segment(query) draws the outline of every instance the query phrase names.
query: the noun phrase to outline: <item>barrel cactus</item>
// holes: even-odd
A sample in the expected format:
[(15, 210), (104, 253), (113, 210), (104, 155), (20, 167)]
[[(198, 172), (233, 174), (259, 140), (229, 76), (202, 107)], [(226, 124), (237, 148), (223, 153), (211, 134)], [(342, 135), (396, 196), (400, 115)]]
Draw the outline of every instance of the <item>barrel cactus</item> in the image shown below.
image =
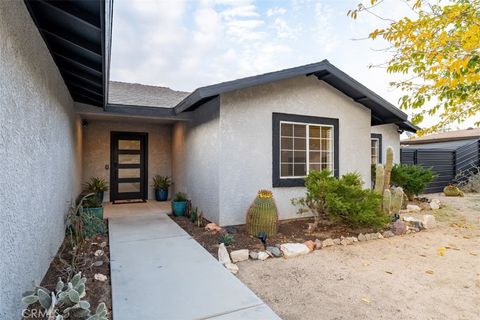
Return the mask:
[(388, 146), (386, 153), (386, 161), (384, 169), (384, 189), (386, 189), (390, 188), (391, 177), (391, 173), (393, 166), (394, 151), (392, 147)]
[(382, 195), (384, 191), (384, 167), (382, 164), (378, 164), (376, 165), (375, 176), (375, 186), (374, 191), (381, 195)]
[(276, 206), (273, 197), (272, 192), (268, 190), (260, 190), (257, 195), (254, 201), (250, 207), (247, 214), (246, 221), (246, 228), (248, 233), (253, 236), (257, 236), (261, 232), (265, 232), (269, 236), (273, 236), (277, 234), (278, 224), (278, 214)]
[(455, 197), (456, 196), (463, 197), (464, 195), (463, 191), (460, 190), (457, 186), (453, 185), (447, 185), (443, 190), (445, 196), (451, 196)]
[(391, 192), (389, 189), (385, 189), (383, 193), (383, 198), (382, 207), (384, 214), (389, 215), (391, 212), (391, 200), (392, 202), (391, 196)]

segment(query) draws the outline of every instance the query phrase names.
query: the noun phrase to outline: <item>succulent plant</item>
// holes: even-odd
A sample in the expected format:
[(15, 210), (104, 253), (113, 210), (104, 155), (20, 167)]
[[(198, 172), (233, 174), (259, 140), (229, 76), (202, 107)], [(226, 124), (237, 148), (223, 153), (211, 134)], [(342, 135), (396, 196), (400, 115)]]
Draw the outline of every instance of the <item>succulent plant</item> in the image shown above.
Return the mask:
[(391, 192), (389, 189), (385, 189), (383, 193), (383, 199), (382, 206), (383, 212), (387, 215), (389, 215), (391, 211), (391, 200), (392, 202)]
[(226, 246), (227, 246), (231, 245), (234, 241), (234, 236), (227, 233), (224, 233), (226, 234), (222, 234), (218, 239), (218, 242), (221, 243), (222, 243)]
[(278, 214), (277, 210), (271, 191), (267, 190), (260, 190), (252, 205), (250, 207), (247, 214), (246, 221), (246, 228), (248, 233), (253, 236), (257, 236), (261, 232), (265, 232), (269, 236), (276, 235), (278, 227)]
[(92, 315), (90, 311), (90, 303), (85, 300), (81, 300), (86, 294), (85, 288), (86, 278), (82, 276), (80, 271), (66, 284), (59, 278), (55, 290), (51, 292), (46, 288), (35, 286), (34, 290), (25, 292), (21, 301), (26, 305), (30, 305), (34, 303), (39, 302), (41, 306), (46, 312), (48, 319), (62, 320), (72, 316), (76, 318), (92, 320), (107, 320), (107, 312), (105, 304), (101, 303), (97, 308), (96, 312)]
[(386, 189), (390, 188), (391, 177), (391, 173), (393, 166), (394, 151), (392, 147), (390, 145), (387, 149), (386, 154), (386, 161), (384, 169), (384, 189)]
[(456, 186), (451, 184), (447, 186), (443, 189), (445, 196), (456, 196), (463, 197), (464, 195), (463, 191), (462, 191)]
[(382, 164), (378, 164), (376, 165), (375, 176), (375, 186), (374, 191), (381, 195), (382, 195), (384, 190), (384, 167)]

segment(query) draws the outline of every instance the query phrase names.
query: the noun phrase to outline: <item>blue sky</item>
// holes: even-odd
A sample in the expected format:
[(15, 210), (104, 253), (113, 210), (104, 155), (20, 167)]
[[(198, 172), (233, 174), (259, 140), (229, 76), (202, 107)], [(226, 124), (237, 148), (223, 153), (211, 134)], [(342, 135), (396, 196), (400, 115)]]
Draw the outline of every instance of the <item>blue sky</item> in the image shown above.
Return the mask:
[[(112, 49), (111, 80), (163, 86), (178, 90), (191, 91), (201, 86), (320, 61), (326, 59), (368, 87), (396, 105), (401, 92), (390, 88), (389, 83), (394, 77), (381, 68), (368, 68), (369, 64), (383, 63), (389, 54), (378, 50), (387, 47), (385, 43), (368, 40), (352, 40), (366, 37), (371, 30), (383, 25), (382, 21), (370, 15), (362, 15), (356, 20), (347, 17), (347, 11), (355, 7), (359, 0), (298, 0), (276, 1), (237, 0), (165, 1), (128, 0), (115, 0)], [(410, 9), (400, 0), (387, 0), (377, 11), (380, 15), (394, 18), (408, 14)]]

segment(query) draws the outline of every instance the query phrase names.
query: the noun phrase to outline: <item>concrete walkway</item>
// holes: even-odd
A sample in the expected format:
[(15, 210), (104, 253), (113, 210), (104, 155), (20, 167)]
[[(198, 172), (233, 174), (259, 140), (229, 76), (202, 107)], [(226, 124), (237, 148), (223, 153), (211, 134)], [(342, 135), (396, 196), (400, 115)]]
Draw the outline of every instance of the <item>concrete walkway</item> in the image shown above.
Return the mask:
[[(111, 214), (109, 220), (113, 317), (116, 320), (127, 320), (140, 319), (144, 320), (177, 319), (187, 320), (192, 319), (280, 319), (258, 297), (233, 275), (229, 272), (212, 256), (164, 213), (152, 213), (148, 204), (129, 205), (132, 211), (132, 216)], [(114, 205), (108, 210), (126, 210), (122, 205)], [(148, 212), (142, 215), (141, 211)]]

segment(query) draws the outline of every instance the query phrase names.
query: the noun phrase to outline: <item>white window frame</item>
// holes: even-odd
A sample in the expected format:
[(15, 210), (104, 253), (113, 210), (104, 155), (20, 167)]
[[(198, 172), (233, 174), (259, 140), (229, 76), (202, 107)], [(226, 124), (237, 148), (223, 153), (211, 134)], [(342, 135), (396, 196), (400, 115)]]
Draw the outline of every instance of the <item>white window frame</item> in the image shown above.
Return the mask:
[[(380, 162), (380, 139), (378, 138), (371, 138), (371, 141), (376, 141), (376, 148), (375, 146), (376, 152), (376, 162), (371, 164), (379, 164)], [(372, 157), (372, 147), (370, 144), (370, 154)]]
[[(278, 163), (279, 167), (279, 175), (280, 179), (300, 179), (304, 178), (309, 174), (310, 170), (310, 141), (309, 126), (324, 127), (331, 129), (330, 140), (330, 146), (328, 164), (328, 168), (333, 174), (334, 170), (334, 161), (335, 157), (334, 153), (335, 135), (335, 129), (333, 125), (328, 125), (313, 123), (302, 122), (288, 121), (280, 121), (279, 126), (279, 159)], [(287, 136), (282, 136), (282, 124), (305, 125), (306, 127), (306, 176), (282, 176), (281, 165), (282, 167), (281, 155), (282, 150), (283, 152), (281, 141), (282, 137), (291, 138)], [(320, 134), (320, 140), (322, 140), (321, 133)], [(295, 137), (293, 132), (293, 134), (293, 140)], [(295, 149), (290, 151), (295, 152)], [(320, 152), (322, 151), (320, 146)], [(288, 148), (284, 150), (289, 150)]]

